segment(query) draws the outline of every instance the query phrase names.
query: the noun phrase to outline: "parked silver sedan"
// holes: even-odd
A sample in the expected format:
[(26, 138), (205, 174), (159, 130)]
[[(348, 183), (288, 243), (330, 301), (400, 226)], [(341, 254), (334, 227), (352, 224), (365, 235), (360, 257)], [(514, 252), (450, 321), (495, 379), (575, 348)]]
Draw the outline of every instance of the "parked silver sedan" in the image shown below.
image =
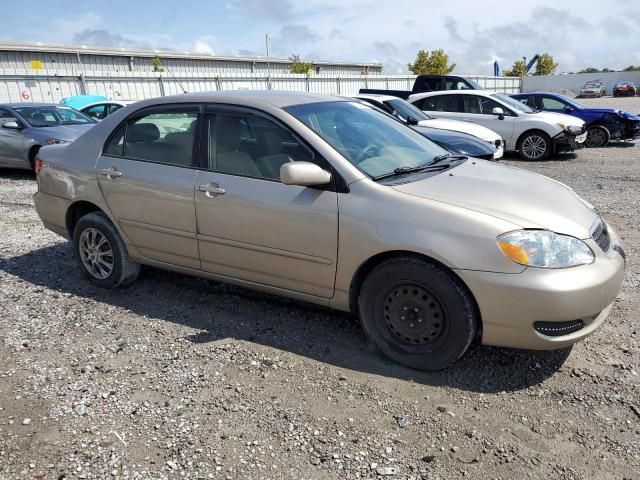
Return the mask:
[(44, 226), (72, 240), (77, 262), (91, 283), (109, 289), (133, 282), (143, 264), (241, 285), (358, 314), (367, 336), (389, 357), (412, 368), (441, 369), (458, 359), (475, 339), (489, 345), (548, 350), (570, 345), (594, 332), (605, 321), (623, 282), (625, 262), (620, 240), (590, 204), (561, 183), (536, 174), (490, 162), (453, 155), (374, 107), (338, 97), (278, 92), (241, 92), (190, 94), (143, 101), (112, 114), (71, 144), (44, 147), (38, 156), (40, 170), (35, 204)]
[(74, 140), (93, 126), (96, 122), (85, 115), (71, 108), (53, 104), (23, 103), (15, 104), (0, 104), (0, 167), (4, 167), (33, 170), (37, 153), (42, 146), (70, 142)]

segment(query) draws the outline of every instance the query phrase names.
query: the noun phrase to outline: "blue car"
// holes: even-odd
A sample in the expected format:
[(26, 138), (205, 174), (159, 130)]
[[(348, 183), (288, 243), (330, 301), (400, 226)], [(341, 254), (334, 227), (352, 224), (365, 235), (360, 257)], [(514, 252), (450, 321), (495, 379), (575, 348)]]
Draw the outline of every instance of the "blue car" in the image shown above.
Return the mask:
[(610, 140), (617, 141), (626, 141), (640, 138), (640, 116), (612, 108), (591, 108), (578, 102), (574, 99), (556, 93), (532, 92), (511, 95), (516, 99), (534, 109), (567, 114), (583, 119), (587, 127), (587, 138), (584, 146), (591, 147), (604, 147)]

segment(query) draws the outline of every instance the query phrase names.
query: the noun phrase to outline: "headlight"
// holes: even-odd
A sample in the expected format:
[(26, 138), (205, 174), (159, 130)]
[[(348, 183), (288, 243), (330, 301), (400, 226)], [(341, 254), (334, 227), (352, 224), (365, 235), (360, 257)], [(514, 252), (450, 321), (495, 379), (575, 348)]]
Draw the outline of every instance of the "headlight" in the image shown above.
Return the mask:
[(65, 143), (69, 143), (71, 142), (67, 140), (57, 139), (53, 139), (51, 138), (46, 140), (46, 144), (48, 145), (61, 144)]
[(593, 263), (595, 257), (593, 252), (587, 244), (576, 238), (544, 230), (522, 230), (504, 234), (498, 237), (498, 246), (506, 257), (519, 264), (532, 267), (558, 269)]
[(569, 133), (578, 134), (582, 132), (582, 127), (571, 125), (566, 125), (558, 122), (557, 126), (558, 126), (562, 129), (568, 131)]

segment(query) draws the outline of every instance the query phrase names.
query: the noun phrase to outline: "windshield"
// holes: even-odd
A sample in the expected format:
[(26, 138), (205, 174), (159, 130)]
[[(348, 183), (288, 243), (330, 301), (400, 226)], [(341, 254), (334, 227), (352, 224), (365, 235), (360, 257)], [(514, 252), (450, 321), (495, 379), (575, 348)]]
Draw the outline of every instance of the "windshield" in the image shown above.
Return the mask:
[(490, 95), (493, 97), (500, 100), (501, 102), (505, 104), (510, 108), (519, 112), (524, 113), (535, 113), (535, 110), (531, 108), (517, 100), (505, 94), (501, 93), (497, 93)]
[(470, 83), (474, 88), (475, 89), (482, 90), (485, 89), (476, 82), (468, 78), (466, 78), (466, 81)]
[(398, 116), (401, 120), (406, 121), (411, 117), (419, 121), (432, 119), (429, 116), (419, 109), (414, 105), (404, 100), (400, 99), (395, 99), (386, 101), (384, 103), (393, 110), (393, 114)]
[(67, 107), (53, 106), (35, 106), (15, 107), (14, 110), (18, 113), (33, 127), (51, 127), (63, 125), (67, 125), (90, 124), (95, 123), (92, 119), (77, 111)]
[(449, 153), (410, 128), (397, 121), (392, 117), (374, 108), (355, 102), (339, 101), (303, 104), (291, 106), (284, 109), (315, 132), (357, 168), (373, 178), (393, 172), (397, 169), (418, 167), (432, 162), (434, 158)]
[(588, 88), (599, 87), (603, 84), (600, 82), (588, 82), (582, 87), (584, 88)]

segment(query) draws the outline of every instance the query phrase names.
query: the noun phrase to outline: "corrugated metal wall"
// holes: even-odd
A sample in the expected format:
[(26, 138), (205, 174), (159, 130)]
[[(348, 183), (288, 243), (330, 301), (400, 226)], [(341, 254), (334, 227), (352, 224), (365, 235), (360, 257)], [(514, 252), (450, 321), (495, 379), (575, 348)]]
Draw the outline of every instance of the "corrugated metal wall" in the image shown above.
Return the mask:
[[(62, 53), (0, 50), (0, 74), (55, 74), (62, 71), (95, 76), (101, 75), (105, 72), (122, 75), (128, 72), (153, 72), (152, 57), (125, 53), (121, 55), (106, 55), (85, 52), (79, 50)], [(170, 71), (175, 75), (186, 74), (200, 76), (259, 75), (285, 75), (289, 73), (289, 63), (274, 59), (267, 62), (265, 58), (231, 60), (223, 58), (204, 59), (200, 58), (176, 58), (166, 57), (161, 54), (161, 61), (166, 70)], [(369, 74), (382, 74), (382, 66), (366, 66), (355, 64), (321, 64), (314, 67), (320, 69), (314, 73), (325, 76), (360, 75), (366, 67)], [(30, 62), (39, 61), (43, 68), (34, 72)]]
[[(267, 90), (308, 91), (312, 93), (354, 95), (362, 88), (410, 90), (416, 76), (366, 76), (356, 75), (335, 77), (296, 75), (291, 74), (273, 76), (269, 79), (265, 76), (230, 76), (210, 77), (184, 74), (173, 76), (164, 73), (151, 76), (143, 72), (129, 72), (125, 75), (77, 76), (68, 71), (56, 75), (0, 75), (0, 102), (59, 102), (62, 98), (83, 93), (102, 95), (115, 100), (139, 100), (166, 95), (203, 91), (232, 90)], [(520, 79), (511, 77), (473, 77), (473, 79), (486, 88), (508, 93), (516, 93), (520, 91)]]

